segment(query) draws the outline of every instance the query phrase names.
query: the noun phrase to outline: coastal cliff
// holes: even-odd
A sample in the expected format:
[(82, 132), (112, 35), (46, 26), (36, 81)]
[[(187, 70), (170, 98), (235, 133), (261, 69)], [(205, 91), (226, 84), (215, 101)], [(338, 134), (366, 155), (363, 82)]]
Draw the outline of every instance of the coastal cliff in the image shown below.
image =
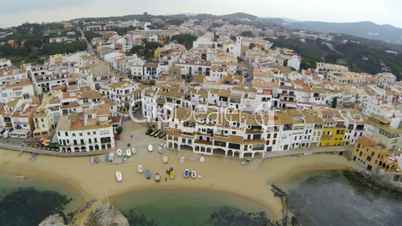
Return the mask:
[(39, 226), (129, 226), (128, 220), (126, 218), (120, 211), (113, 207), (110, 203), (106, 202), (94, 201), (90, 201), (86, 205), (72, 214), (72, 218), (70, 223), (65, 224), (63, 216), (58, 215), (54, 215), (50, 216), (43, 221)]

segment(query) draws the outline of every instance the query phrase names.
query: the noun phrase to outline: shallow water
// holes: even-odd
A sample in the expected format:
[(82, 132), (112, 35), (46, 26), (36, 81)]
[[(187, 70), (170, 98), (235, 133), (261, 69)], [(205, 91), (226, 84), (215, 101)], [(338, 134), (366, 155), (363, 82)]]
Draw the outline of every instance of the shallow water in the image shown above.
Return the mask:
[(226, 206), (237, 208), (249, 212), (258, 212), (264, 209), (261, 205), (250, 200), (231, 194), (211, 191), (195, 190), (154, 190), (148, 190), (128, 193), (124, 195), (115, 198), (113, 202), (118, 208), (124, 212), (126, 212), (131, 209), (134, 209), (138, 212), (145, 215), (149, 219), (154, 220), (158, 225), (165, 226), (206, 226), (210, 225), (208, 222), (210, 215), (219, 208)]
[(327, 172), (312, 175), (306, 178), (298, 185), (289, 187), (289, 205), (293, 212), (298, 216), (298, 220), (305, 226), (398, 226), (402, 225), (402, 195), (385, 191), (371, 186), (355, 179), (358, 175), (342, 172)]
[(38, 191), (51, 191), (59, 193), (59, 194), (67, 196), (71, 201), (65, 208), (65, 212), (69, 212), (81, 206), (84, 202), (82, 195), (80, 192), (73, 189), (57, 182), (43, 179), (43, 180), (36, 178), (35, 179), (31, 178), (13, 176), (0, 174), (0, 199), (4, 198), (7, 195), (19, 189), (29, 188), (33, 188)]

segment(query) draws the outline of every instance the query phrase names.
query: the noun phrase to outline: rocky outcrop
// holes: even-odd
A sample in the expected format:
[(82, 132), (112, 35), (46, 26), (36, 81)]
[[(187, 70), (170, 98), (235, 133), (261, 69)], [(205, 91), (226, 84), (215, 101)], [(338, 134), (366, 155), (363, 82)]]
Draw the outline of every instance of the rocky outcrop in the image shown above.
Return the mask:
[(74, 212), (71, 221), (68, 225), (65, 225), (63, 218), (59, 215), (54, 215), (50, 216), (43, 221), (39, 226), (125, 226), (129, 226), (127, 218), (118, 210), (109, 203), (96, 201), (88, 202), (84, 207)]
[(66, 226), (64, 221), (63, 217), (58, 214), (54, 215), (52, 215), (48, 217), (43, 221), (38, 225), (40, 226)]
[(88, 211), (86, 219), (84, 220), (82, 225), (78, 225), (81, 226), (129, 226), (128, 220), (126, 218), (120, 211), (113, 207), (110, 203), (105, 203), (97, 202), (93, 204), (93, 205)]

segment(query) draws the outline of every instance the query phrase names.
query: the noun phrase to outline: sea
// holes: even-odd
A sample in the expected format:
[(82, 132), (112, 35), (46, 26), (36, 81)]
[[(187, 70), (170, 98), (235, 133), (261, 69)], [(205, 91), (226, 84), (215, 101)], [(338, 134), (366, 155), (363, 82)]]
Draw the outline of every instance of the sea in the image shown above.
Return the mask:
[[(288, 194), (288, 204), (290, 209), (297, 217), (298, 222), (302, 225), (315, 226), (400, 226), (402, 221), (402, 194), (380, 189), (362, 179), (356, 174), (340, 171), (315, 173), (298, 179), (290, 184), (281, 185)], [(205, 190), (155, 189), (150, 190), (134, 191), (113, 198), (109, 200), (130, 219), (140, 223), (144, 226), (215, 226), (218, 218), (220, 226), (224, 226), (228, 219), (236, 219), (238, 223), (228, 222), (227, 225), (239, 225), (242, 221), (249, 222), (242, 225), (257, 226), (262, 218), (258, 218), (263, 208), (259, 203), (233, 194)], [(0, 175), (0, 226), (37, 226), (39, 221), (33, 214), (45, 214), (59, 211), (63, 211), (67, 213), (77, 207), (82, 199), (81, 195), (70, 189), (65, 189), (64, 186), (52, 182), (4, 176)], [(254, 221), (248, 221), (244, 218), (253, 216)], [(222, 214), (225, 218), (220, 218)]]

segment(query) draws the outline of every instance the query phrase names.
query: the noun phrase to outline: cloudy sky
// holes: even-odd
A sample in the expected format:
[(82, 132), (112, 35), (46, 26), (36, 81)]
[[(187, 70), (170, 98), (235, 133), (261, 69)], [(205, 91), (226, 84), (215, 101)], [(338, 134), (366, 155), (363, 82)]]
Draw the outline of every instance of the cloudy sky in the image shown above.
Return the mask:
[(91, 0), (0, 0), (3, 1), (0, 8), (0, 27), (20, 24), (24, 22), (34, 22), (55, 21), (79, 17), (102, 16), (114, 16), (147, 12), (154, 14), (197, 13), (206, 13), (223, 14), (237, 12), (244, 12), (263, 17), (282, 17), (301, 20), (313, 20), (339, 22), (366, 21), (371, 21), (382, 24), (391, 24), (397, 26), (402, 27), (402, 0), (201, 0)]

